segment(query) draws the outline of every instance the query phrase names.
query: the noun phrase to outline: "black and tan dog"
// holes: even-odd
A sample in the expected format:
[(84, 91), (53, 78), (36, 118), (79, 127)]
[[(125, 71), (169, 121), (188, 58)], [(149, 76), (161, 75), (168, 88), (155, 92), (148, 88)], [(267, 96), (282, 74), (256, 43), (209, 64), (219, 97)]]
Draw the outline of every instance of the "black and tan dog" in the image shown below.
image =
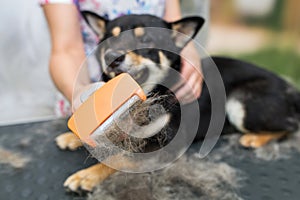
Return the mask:
[[(200, 17), (189, 17), (172, 23), (168, 23), (157, 17), (148, 15), (134, 15), (124, 16), (111, 21), (106, 20), (90, 12), (82, 12), (84, 17), (89, 25), (102, 41), (114, 36), (114, 39), (97, 49), (97, 57), (104, 73), (103, 80), (108, 80), (123, 72), (127, 72), (141, 84), (162, 82), (168, 74), (170, 67), (180, 72), (180, 52), (185, 46), (197, 33), (205, 21)], [(256, 148), (260, 147), (275, 139), (279, 139), (297, 130), (300, 117), (300, 94), (289, 84), (274, 74), (251, 64), (242, 61), (220, 57), (212, 57), (221, 75), (225, 88), (227, 99), (224, 108), (226, 112), (226, 119), (223, 132), (242, 132), (240, 142), (242, 146)], [(116, 171), (100, 163), (75, 173), (65, 181), (64, 186), (75, 192), (82, 190), (90, 191), (98, 184)], [(211, 101), (207, 87), (204, 82), (201, 96), (198, 100), (200, 106), (201, 118), (198, 132), (196, 139), (200, 139), (205, 136), (211, 117)], [(83, 144), (71, 133), (66, 133), (56, 138), (58, 146), (62, 149), (74, 150)], [(155, 34), (144, 27), (155, 27), (175, 30), (171, 35), (169, 31)], [(204, 73), (212, 67), (208, 59), (202, 59), (202, 69)], [(156, 86), (143, 88), (147, 91), (157, 90), (163, 94), (165, 90)], [(123, 48), (127, 45), (134, 47), (139, 50), (129, 51)], [(122, 32), (130, 30), (126, 37), (126, 41), (122, 40)], [(170, 111), (176, 121), (176, 108)], [(183, 37), (177, 32), (185, 34), (190, 37)], [(157, 47), (166, 46), (168, 51)], [(189, 116), (193, 119), (193, 113)]]

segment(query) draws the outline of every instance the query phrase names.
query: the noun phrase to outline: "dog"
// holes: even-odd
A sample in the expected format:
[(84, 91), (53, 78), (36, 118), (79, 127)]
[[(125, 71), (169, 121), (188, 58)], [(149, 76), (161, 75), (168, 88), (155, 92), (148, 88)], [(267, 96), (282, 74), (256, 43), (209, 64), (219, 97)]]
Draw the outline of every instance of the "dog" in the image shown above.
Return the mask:
[[(83, 11), (82, 15), (91, 28), (98, 36), (101, 42), (113, 37), (107, 44), (100, 45), (96, 51), (97, 58), (103, 72), (103, 78), (106, 82), (121, 73), (127, 72), (141, 85), (147, 85), (143, 89), (149, 94), (153, 91), (162, 95), (169, 92), (166, 88), (151, 84), (163, 82), (171, 69), (180, 72), (181, 63), (180, 52), (196, 35), (204, 23), (204, 19), (200, 17), (187, 17), (175, 22), (169, 23), (157, 17), (149, 15), (128, 15), (110, 21), (88, 11)], [(242, 146), (249, 148), (259, 148), (273, 140), (278, 140), (297, 131), (300, 117), (300, 93), (291, 85), (273, 73), (252, 64), (239, 60), (222, 57), (212, 57), (212, 61), (216, 64), (223, 81), (227, 98), (223, 106), (226, 116), (222, 133), (241, 132), (241, 137), (239, 141)], [(67, 189), (73, 192), (86, 191), (91, 192), (95, 186), (117, 171), (103, 164), (99, 163), (85, 169), (81, 170), (68, 177), (64, 184)], [(197, 122), (199, 126), (195, 140), (203, 139), (207, 131), (212, 114), (211, 105), (211, 100), (208, 89), (208, 85), (204, 82), (199, 100), (201, 120)], [(83, 145), (73, 133), (65, 133), (56, 138), (57, 145), (62, 149), (74, 150)], [(172, 120), (178, 121), (178, 102), (174, 102), (174, 108), (168, 109), (172, 116), (169, 123), (172, 124)], [(201, 61), (204, 74), (212, 68), (211, 63), (205, 58)], [(170, 30), (159, 34), (154, 34), (147, 27), (155, 27)], [(158, 48), (158, 46), (167, 46), (169, 51)], [(137, 48), (132, 50), (123, 49), (127, 46)], [(122, 40), (122, 34), (126, 32), (126, 41)], [(189, 36), (183, 38), (180, 33)], [(192, 111), (190, 118), (194, 119)]]

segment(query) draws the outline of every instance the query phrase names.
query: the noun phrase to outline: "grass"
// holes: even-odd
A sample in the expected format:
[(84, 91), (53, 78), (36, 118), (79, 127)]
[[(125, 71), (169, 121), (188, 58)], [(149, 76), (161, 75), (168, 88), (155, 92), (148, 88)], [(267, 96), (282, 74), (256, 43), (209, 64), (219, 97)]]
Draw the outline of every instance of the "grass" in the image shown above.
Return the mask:
[(252, 63), (253, 63), (276, 73), (277, 74), (282, 75), (282, 76), (291, 78), (296, 87), (300, 89), (300, 55), (295, 51), (290, 48), (291, 49), (284, 49), (277, 47), (267, 47), (269, 48), (262, 49), (253, 53), (232, 56)]

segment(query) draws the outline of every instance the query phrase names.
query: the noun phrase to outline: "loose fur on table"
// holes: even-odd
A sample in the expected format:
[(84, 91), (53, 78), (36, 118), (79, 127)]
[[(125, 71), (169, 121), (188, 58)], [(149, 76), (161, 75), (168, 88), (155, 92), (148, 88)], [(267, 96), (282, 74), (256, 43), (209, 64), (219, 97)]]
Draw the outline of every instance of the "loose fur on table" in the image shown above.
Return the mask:
[(290, 158), (292, 152), (296, 152), (300, 153), (300, 132), (297, 132), (297, 133), (289, 135), (288, 137), (283, 140), (279, 142), (274, 141), (270, 143), (262, 148), (259, 148), (254, 150), (255, 156), (259, 159), (261, 159), (267, 161), (283, 159), (287, 159)]
[[(281, 159), (289, 159), (293, 152), (300, 153), (300, 132), (295, 132), (297, 133), (292, 134), (280, 141), (274, 141), (260, 148), (250, 150), (253, 154), (253, 158), (264, 161), (275, 161)], [(224, 138), (228, 141), (226, 144), (221, 147), (223, 154), (217, 153), (212, 153), (211, 158), (215, 160), (220, 160), (225, 157), (234, 156), (236, 160), (237, 159), (241, 159), (245, 156), (243, 155), (245, 154), (237, 153), (242, 150), (238, 142), (240, 137), (240, 134), (234, 134), (230, 135), (221, 136)]]
[[(238, 169), (234, 168), (225, 162), (221, 161), (225, 157), (230, 157), (234, 156), (235, 159), (244, 159), (245, 153), (236, 153), (242, 150), (238, 142), (240, 134), (222, 136), (227, 142), (221, 145), (208, 155), (207, 159), (201, 159), (197, 158), (196, 154), (186, 154), (171, 166), (162, 170), (150, 173), (134, 174), (120, 172), (112, 176), (99, 185), (93, 193), (88, 196), (88, 200), (102, 199), (113, 200), (124, 199), (141, 200), (160, 199), (171, 200), (187, 199), (191, 200), (195, 199), (214, 199), (229, 200), (242, 199), (239, 195), (238, 189), (243, 186), (243, 180), (247, 179), (247, 174)], [(300, 133), (296, 133), (282, 141), (271, 143), (261, 148), (253, 150), (249, 150), (243, 149), (243, 151), (250, 151), (257, 160), (268, 161), (289, 158), (293, 151), (300, 153)]]
[(185, 199), (194, 200), (210, 199), (231, 200), (241, 199), (238, 195), (236, 191), (242, 184), (243, 176), (240, 171), (223, 162), (212, 162), (208, 160), (200, 160), (195, 154), (183, 156), (171, 166), (162, 170), (150, 173), (135, 174), (123, 173), (118, 173), (112, 176), (97, 187), (95, 191), (88, 196), (88, 200), (104, 199), (109, 200), (129, 199), (134, 200), (154, 200), (152, 199), (179, 200)]
[(24, 168), (26, 165), (31, 159), (27, 156), (22, 155), (21, 153), (5, 149), (4, 150), (1, 146), (0, 148), (0, 164), (7, 164), (12, 167), (15, 168)]

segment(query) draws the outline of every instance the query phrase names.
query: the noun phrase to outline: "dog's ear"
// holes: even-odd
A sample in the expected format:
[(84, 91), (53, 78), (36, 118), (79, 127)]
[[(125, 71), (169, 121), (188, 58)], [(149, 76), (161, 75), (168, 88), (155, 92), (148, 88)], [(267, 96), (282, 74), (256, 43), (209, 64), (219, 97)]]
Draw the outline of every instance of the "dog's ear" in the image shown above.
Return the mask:
[(173, 29), (174, 31), (173, 35), (172, 33), (172, 38), (173, 38), (177, 47), (182, 48), (191, 40), (194, 38), (204, 23), (206, 21), (201, 17), (187, 17), (180, 20), (170, 23), (172, 31)]
[(100, 16), (95, 13), (88, 11), (81, 11), (81, 13), (83, 17), (88, 24), (91, 28), (97, 35), (99, 38), (99, 40), (102, 40), (105, 34), (106, 30), (106, 26), (108, 22), (108, 20)]

